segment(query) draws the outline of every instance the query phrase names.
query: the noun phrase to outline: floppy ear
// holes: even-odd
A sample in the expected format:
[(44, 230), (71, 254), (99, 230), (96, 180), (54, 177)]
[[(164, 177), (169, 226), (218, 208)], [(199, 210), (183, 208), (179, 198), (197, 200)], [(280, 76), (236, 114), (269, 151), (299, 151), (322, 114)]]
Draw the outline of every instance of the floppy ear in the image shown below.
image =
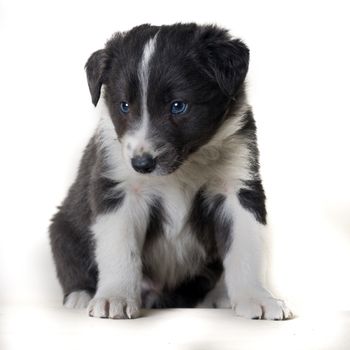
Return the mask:
[(210, 68), (206, 70), (212, 78), (215, 79), (223, 93), (228, 96), (233, 97), (244, 81), (248, 70), (249, 62), (249, 50), (245, 44), (239, 39), (230, 39), (226, 33), (222, 33), (223, 35), (208, 41), (206, 47), (206, 51), (208, 54), (208, 59), (207, 64)]
[(98, 102), (100, 97), (101, 87), (105, 80), (106, 72), (108, 61), (108, 56), (105, 49), (103, 49), (95, 52), (91, 55), (86, 64), (85, 68), (87, 76), (88, 84), (92, 100), (92, 103), (96, 106)]

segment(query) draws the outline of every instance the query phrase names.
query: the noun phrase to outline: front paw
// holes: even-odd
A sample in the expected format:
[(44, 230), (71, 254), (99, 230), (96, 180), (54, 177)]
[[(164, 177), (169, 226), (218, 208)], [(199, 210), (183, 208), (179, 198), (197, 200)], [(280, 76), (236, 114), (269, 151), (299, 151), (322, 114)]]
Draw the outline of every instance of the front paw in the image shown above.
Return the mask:
[(139, 303), (135, 300), (125, 299), (127, 298), (111, 297), (106, 298), (98, 297), (91, 300), (87, 308), (89, 316), (94, 317), (104, 318), (119, 319), (131, 319), (136, 318), (140, 316), (140, 310)]
[(240, 298), (234, 301), (232, 306), (236, 316), (238, 316), (253, 319), (278, 320), (284, 320), (289, 319), (293, 317), (292, 313), (285, 304), (283, 300), (276, 299), (272, 297), (258, 297), (254, 298)]

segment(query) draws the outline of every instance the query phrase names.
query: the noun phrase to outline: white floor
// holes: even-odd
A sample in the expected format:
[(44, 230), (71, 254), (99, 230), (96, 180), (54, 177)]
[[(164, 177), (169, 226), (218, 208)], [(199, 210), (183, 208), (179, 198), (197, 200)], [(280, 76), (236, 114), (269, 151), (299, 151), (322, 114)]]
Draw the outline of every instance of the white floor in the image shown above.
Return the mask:
[(89, 318), (83, 310), (69, 310), (54, 304), (50, 305), (2, 305), (0, 311), (0, 350), (45, 349), (55, 350), (112, 348), (117, 349), (153, 349), (216, 350), (237, 349), (242, 350), (249, 349), (320, 350), (325, 349), (350, 350), (350, 312), (327, 313), (323, 312), (311, 315), (300, 315), (293, 320), (280, 322), (248, 320), (233, 317), (231, 310), (205, 309), (176, 309), (156, 311), (145, 310), (142, 318), (134, 320), (114, 320)]

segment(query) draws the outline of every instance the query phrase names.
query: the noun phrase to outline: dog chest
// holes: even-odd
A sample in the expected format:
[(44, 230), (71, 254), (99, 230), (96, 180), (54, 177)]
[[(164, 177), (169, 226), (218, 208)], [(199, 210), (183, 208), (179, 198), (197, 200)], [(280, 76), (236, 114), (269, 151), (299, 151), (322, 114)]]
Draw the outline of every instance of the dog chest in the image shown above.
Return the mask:
[(183, 280), (187, 277), (195, 275), (200, 267), (205, 257), (205, 252), (203, 247), (198, 241), (195, 235), (191, 232), (191, 228), (188, 222), (189, 217), (192, 206), (193, 194), (187, 190), (185, 191), (176, 186), (170, 187), (160, 193), (159, 199), (150, 210), (150, 219), (147, 231), (143, 252), (144, 273), (153, 280), (159, 287), (172, 287)]

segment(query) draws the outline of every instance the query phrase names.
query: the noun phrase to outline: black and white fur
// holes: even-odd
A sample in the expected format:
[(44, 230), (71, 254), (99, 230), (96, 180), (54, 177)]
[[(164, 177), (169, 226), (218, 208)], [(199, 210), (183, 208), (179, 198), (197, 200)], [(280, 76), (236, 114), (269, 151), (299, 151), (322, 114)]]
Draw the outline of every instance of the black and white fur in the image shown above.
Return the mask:
[[(194, 24), (177, 24), (169, 26), (141, 25), (128, 32), (115, 34), (107, 43), (105, 48), (92, 54), (86, 65), (87, 78), (93, 102), (100, 117), (99, 124), (84, 153), (77, 178), (50, 226), (51, 245), (59, 280), (63, 288), (65, 306), (73, 308), (87, 307), (90, 316), (116, 318), (134, 318), (139, 316), (141, 307), (155, 308), (174, 307), (231, 307), (236, 315), (247, 317), (282, 320), (292, 316), (283, 301), (274, 298), (264, 284), (264, 242), (266, 218), (265, 197), (259, 173), (258, 152), (256, 141), (256, 129), (251, 107), (247, 104), (244, 83), (249, 63), (249, 51), (243, 42), (230, 36), (227, 31), (215, 26), (201, 26)], [(150, 154), (156, 161), (155, 169), (151, 173), (141, 174), (133, 169), (131, 159), (145, 153)], [(183, 115), (175, 116), (170, 113), (170, 104), (174, 99), (188, 102), (188, 111)], [(130, 109), (127, 114), (120, 112), (120, 101), (128, 101)]]

